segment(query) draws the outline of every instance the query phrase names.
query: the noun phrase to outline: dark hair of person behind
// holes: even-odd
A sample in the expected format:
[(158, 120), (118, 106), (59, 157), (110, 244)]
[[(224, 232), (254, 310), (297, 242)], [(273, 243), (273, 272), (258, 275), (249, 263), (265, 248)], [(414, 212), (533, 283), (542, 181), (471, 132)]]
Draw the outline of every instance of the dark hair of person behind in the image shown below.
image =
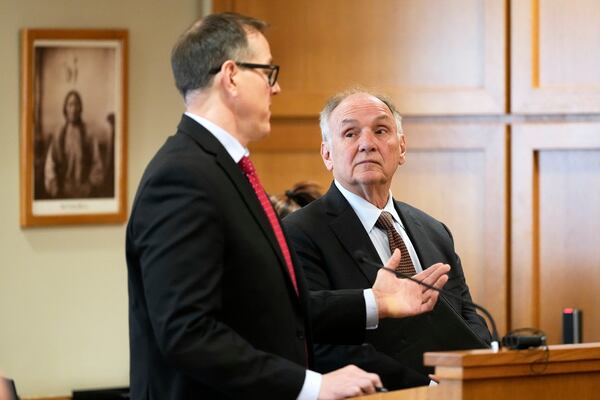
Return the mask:
[(320, 185), (314, 182), (306, 181), (296, 183), (291, 189), (286, 190), (282, 196), (270, 196), (270, 199), (277, 214), (282, 218), (302, 207), (303, 207), (322, 196)]
[(238, 59), (248, 50), (247, 33), (253, 31), (263, 32), (268, 25), (263, 21), (233, 13), (210, 14), (198, 21), (182, 34), (173, 48), (171, 54), (171, 64), (176, 86), (184, 98), (191, 91), (206, 87), (214, 75), (209, 72), (214, 68), (219, 68), (226, 60), (243, 61)]

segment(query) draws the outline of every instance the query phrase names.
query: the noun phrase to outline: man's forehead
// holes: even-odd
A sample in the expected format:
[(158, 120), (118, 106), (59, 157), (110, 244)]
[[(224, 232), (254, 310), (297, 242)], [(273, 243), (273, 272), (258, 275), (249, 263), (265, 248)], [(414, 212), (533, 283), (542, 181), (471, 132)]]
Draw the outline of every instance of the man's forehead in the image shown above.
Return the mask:
[[(386, 113), (385, 110), (382, 110), (381, 113), (372, 117), (371, 121), (375, 122), (380, 121), (387, 121), (392, 122), (393, 119), (389, 113)], [(358, 124), (359, 120), (355, 118), (350, 117), (346, 117), (348, 118), (345, 118), (340, 121), (340, 125), (351, 125)]]
[(264, 35), (259, 31), (255, 30), (247, 31), (247, 36), (249, 48), (257, 55), (263, 58), (268, 58), (268, 63), (272, 62), (272, 58), (268, 41)]
[(375, 120), (393, 120), (392, 114), (388, 106), (382, 101), (376, 97), (363, 93), (359, 93), (347, 97), (332, 111), (332, 116), (342, 124), (357, 122), (357, 118), (363, 116), (368, 116)]

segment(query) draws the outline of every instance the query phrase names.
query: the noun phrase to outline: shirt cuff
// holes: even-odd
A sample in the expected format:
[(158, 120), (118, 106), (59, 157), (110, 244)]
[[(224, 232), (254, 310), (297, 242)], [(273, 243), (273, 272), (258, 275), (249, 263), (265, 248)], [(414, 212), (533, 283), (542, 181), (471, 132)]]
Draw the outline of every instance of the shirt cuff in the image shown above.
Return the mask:
[(297, 400), (317, 400), (319, 395), (322, 378), (322, 375), (310, 370), (306, 370), (305, 380), (300, 393), (297, 398)]
[(378, 309), (376, 301), (372, 289), (365, 289), (363, 292), (365, 302), (366, 314), (366, 330), (373, 330), (377, 328), (379, 320), (378, 319)]

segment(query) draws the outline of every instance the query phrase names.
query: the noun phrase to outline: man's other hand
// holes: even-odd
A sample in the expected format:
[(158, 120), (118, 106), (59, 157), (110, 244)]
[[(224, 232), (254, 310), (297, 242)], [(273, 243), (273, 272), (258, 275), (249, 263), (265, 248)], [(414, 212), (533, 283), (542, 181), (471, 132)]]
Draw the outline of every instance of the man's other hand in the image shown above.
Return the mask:
[(321, 386), (318, 398), (320, 400), (332, 400), (358, 396), (375, 393), (377, 388), (382, 387), (382, 383), (378, 375), (373, 373), (369, 373), (353, 365), (349, 365), (345, 367), (323, 375)]

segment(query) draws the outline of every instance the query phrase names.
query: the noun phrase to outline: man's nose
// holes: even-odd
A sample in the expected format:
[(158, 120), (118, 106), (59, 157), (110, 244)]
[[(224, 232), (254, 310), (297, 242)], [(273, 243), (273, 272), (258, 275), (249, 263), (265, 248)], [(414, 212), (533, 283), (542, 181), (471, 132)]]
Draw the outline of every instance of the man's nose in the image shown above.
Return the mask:
[(361, 132), (358, 143), (359, 149), (359, 151), (373, 151), (375, 148), (375, 138), (373, 133), (370, 129), (366, 129)]
[(272, 95), (276, 95), (281, 92), (281, 88), (278, 81), (271, 87), (271, 91)]

